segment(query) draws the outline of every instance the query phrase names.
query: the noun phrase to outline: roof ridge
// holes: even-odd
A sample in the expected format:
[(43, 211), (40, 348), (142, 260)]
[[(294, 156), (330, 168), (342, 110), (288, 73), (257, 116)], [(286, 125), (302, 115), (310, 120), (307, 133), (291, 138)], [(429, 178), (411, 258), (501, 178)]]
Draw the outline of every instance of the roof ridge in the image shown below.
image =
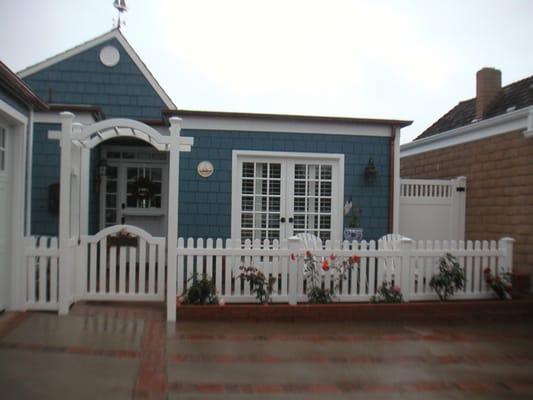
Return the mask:
[(69, 48), (65, 50), (55, 54), (43, 60), (28, 66), (24, 68), (16, 73), (18, 76), (22, 78), (28, 75), (30, 75), (33, 73), (26, 73), (30, 70), (36, 69), (39, 65), (44, 64), (69, 52), (71, 52), (90, 43), (101, 39), (113, 32), (116, 31), (123, 36), (118, 28), (114, 28), (106, 32), (91, 39), (85, 41), (79, 44)]

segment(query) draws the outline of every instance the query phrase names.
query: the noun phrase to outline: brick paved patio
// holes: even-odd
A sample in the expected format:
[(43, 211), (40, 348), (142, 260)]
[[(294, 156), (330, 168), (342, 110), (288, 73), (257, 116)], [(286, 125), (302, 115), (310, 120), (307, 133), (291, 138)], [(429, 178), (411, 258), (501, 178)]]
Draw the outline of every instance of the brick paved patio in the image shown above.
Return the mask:
[(303, 323), (181, 322), (167, 325), (162, 309), (155, 306), (135, 305), (92, 305), (78, 304), (66, 318), (50, 313), (17, 313), (0, 316), (0, 392), (5, 399), (52, 399), (65, 398), (88, 399), (273, 399), (354, 399), (422, 399), (531, 398), (533, 394), (533, 322), (446, 324), (403, 323)]

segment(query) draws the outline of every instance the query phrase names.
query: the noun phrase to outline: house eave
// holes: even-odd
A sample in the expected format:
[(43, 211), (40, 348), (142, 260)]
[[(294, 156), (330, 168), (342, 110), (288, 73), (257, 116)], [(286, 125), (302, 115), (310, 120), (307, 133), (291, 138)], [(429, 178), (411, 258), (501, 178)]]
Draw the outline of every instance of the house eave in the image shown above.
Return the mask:
[(526, 138), (533, 129), (533, 111), (533, 106), (527, 107), (468, 125), (434, 135), (402, 145), (400, 155), (401, 158), (410, 156), (456, 145), (486, 138), (515, 131), (523, 131)]

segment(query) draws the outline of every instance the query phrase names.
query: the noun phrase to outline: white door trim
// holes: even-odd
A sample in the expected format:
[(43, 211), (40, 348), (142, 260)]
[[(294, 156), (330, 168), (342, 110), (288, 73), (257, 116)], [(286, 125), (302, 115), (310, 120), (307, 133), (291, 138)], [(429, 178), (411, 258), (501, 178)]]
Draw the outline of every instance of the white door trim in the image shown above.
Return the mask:
[(299, 159), (313, 161), (327, 160), (336, 162), (338, 167), (338, 176), (333, 181), (333, 191), (336, 195), (333, 200), (332, 209), (332, 232), (331, 236), (333, 240), (342, 240), (344, 192), (344, 154), (320, 153), (292, 152), (262, 151), (244, 150), (232, 150), (232, 183), (231, 206), (231, 239), (240, 239), (240, 191), (239, 160), (243, 158), (250, 157), (260, 159), (287, 161)]

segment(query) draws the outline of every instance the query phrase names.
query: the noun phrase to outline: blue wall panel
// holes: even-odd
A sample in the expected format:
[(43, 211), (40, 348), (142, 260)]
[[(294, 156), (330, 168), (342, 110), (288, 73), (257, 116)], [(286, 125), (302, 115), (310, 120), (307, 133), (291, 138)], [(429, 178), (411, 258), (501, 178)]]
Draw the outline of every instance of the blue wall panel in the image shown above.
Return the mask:
[(59, 172), (60, 160), (59, 141), (55, 140), (48, 140), (48, 130), (60, 130), (60, 124), (52, 124), (36, 123), (34, 126), (34, 136), (32, 160), (32, 182), (31, 205), (31, 233), (39, 235), (58, 235), (58, 217), (49, 213), (48, 208), (48, 195), (49, 185), (59, 182)]
[(15, 98), (9, 93), (7, 91), (0, 87), (0, 99), (2, 100), (21, 113), (26, 116), (28, 116), (29, 115), (28, 106), (26, 105), (22, 102)]
[[(231, 208), (232, 150), (248, 150), (335, 153), (345, 154), (345, 201), (350, 198), (362, 209), (360, 224), (365, 229), (365, 239), (376, 239), (389, 232), (388, 221), (389, 193), (389, 138), (381, 137), (337, 135), (329, 135), (257, 132), (239, 132), (196, 130), (183, 130), (181, 135), (194, 137), (195, 142), (191, 153), (181, 153), (179, 217), (179, 235), (183, 237), (226, 238), (230, 236), (231, 224)], [(214, 174), (206, 179), (199, 177), (196, 171), (197, 164), (204, 159), (213, 163), (215, 170)], [(377, 180), (372, 184), (366, 183), (363, 175), (370, 156), (373, 158), (378, 172)]]

